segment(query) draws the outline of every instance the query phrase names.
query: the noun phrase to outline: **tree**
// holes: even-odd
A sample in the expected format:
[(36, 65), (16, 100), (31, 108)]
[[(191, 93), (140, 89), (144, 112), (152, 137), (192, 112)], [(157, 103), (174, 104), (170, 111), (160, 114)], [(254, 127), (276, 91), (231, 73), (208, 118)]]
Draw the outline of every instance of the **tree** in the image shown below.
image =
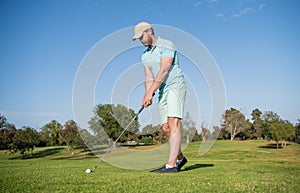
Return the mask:
[(195, 128), (197, 127), (193, 127), (189, 128), (190, 137), (191, 135), (192, 139), (191, 140), (192, 142), (201, 141), (201, 136), (199, 134), (197, 129)]
[(66, 143), (68, 147), (68, 150), (72, 152), (71, 155), (75, 154), (74, 153), (74, 147), (77, 146), (83, 147), (84, 143), (79, 133), (79, 128), (76, 123), (76, 122), (72, 120), (68, 120), (64, 125), (63, 131), (62, 129), (61, 131), (61, 135)]
[(191, 128), (195, 128), (195, 124), (191, 117), (189, 113), (187, 112), (184, 118), (183, 117), (182, 126), (182, 138), (185, 139), (186, 139), (186, 143), (189, 143), (193, 138), (195, 134), (198, 134), (196, 129), (196, 133), (194, 129), (191, 130)]
[(292, 141), (292, 140), (295, 136), (295, 131), (296, 131), (294, 126), (289, 121), (285, 121), (284, 123), (283, 138), (282, 136), (283, 141), (282, 142), (282, 146), (283, 148), (287, 146), (287, 141)]
[(90, 133), (87, 129), (83, 129), (79, 130), (79, 133), (84, 142), (87, 147), (94, 147), (92, 146), (97, 145), (97, 140), (96, 136), (95, 136), (91, 134)]
[[(123, 106), (118, 104), (118, 105), (107, 104), (103, 105), (99, 104), (95, 109), (94, 112), (95, 116), (89, 121), (90, 127), (97, 136), (106, 134), (110, 139), (116, 140), (121, 133), (133, 118), (136, 115), (134, 111)], [(129, 140), (134, 137), (132, 136), (137, 132), (140, 125), (137, 117), (129, 126), (127, 130), (124, 134), (120, 139), (120, 141), (124, 141)]]
[(38, 133), (35, 129), (28, 127), (23, 127), (24, 133), (25, 131), (25, 135), (27, 138), (27, 145), (29, 150), (31, 150), (31, 154), (33, 154), (33, 151), (35, 147), (39, 142), (39, 137)]
[(142, 134), (152, 134), (157, 131), (157, 128), (155, 127), (151, 124), (147, 125), (146, 126), (142, 128)]
[[(105, 144), (109, 144), (110, 141), (108, 137), (100, 123), (100, 118), (96, 115), (90, 119), (89, 123), (89, 127), (93, 133), (96, 139), (96, 140), (93, 145)], [(84, 135), (83, 138), (85, 140), (86, 140)]]
[(47, 124), (42, 127), (42, 131), (44, 136), (43, 135), (43, 140), (47, 141), (48, 144), (52, 146), (55, 146), (60, 145), (60, 135), (59, 135), (61, 128), (62, 130), (62, 125), (55, 120), (52, 120), (51, 122)]
[(262, 116), (262, 126), (261, 124), (262, 130), (262, 136), (264, 139), (268, 139), (268, 140), (272, 139), (271, 126), (272, 123), (280, 122), (280, 116), (277, 114), (271, 111), (266, 111)]
[(219, 140), (224, 139), (220, 137), (221, 130), (219, 126), (213, 126), (213, 130), (212, 134), (214, 138)]
[(16, 129), (14, 124), (12, 124), (8, 123), (6, 118), (0, 114), (0, 149), (3, 150), (9, 150), (10, 147), (13, 142), (13, 138), (16, 132)]
[(277, 148), (278, 148), (280, 141), (282, 144), (282, 148), (286, 147), (286, 143), (294, 138), (295, 134), (295, 128), (292, 124), (287, 121), (282, 120), (279, 115), (271, 111), (267, 111), (263, 114), (262, 119), (262, 132), (265, 137), (270, 140), (275, 140), (277, 144)]
[(262, 112), (258, 109), (257, 108), (253, 110), (251, 114), (253, 123), (252, 122), (252, 126), (250, 134), (251, 135), (250, 138), (253, 139), (258, 139), (262, 138), (262, 120), (261, 118)]
[(0, 128), (2, 128), (2, 127), (5, 123), (7, 120), (5, 117), (0, 114)]
[(295, 128), (295, 141), (298, 143), (300, 143), (300, 119), (298, 119), (298, 123), (296, 123)]
[(146, 126), (142, 128), (142, 134), (152, 134), (153, 138), (153, 143), (156, 144), (162, 144), (165, 140), (166, 142), (166, 139), (160, 125), (153, 126), (151, 123), (150, 125), (146, 125)]
[(32, 154), (36, 144), (38, 144), (39, 136), (36, 130), (32, 128), (28, 127), (23, 127), (23, 129), (17, 129), (9, 148), (11, 153), (15, 153), (19, 151), (21, 154), (23, 159), (24, 157), (25, 159), (26, 151), (31, 151), (31, 155)]
[(11, 124), (7, 122), (5, 122), (0, 129), (0, 149), (7, 150), (9, 150), (11, 145), (13, 142), (13, 138), (15, 134), (17, 129), (16, 128), (14, 124)]
[(161, 128), (161, 125), (156, 125), (155, 127), (154, 125), (153, 139), (155, 144), (162, 144), (168, 141), (167, 140), (167, 139), (164, 133)]
[(223, 121), (222, 125), (223, 129), (229, 132), (230, 136), (230, 140), (233, 140), (237, 134), (245, 130), (249, 125), (249, 124), (246, 120), (244, 115), (239, 111), (233, 108), (229, 109), (231, 110), (226, 110), (224, 114), (223, 115)]
[(206, 138), (207, 135), (210, 134), (209, 130), (205, 127), (204, 126), (202, 123), (201, 128), (201, 137), (204, 142), (205, 142)]
[[(207, 127), (206, 128), (204, 121), (201, 125), (201, 132), (199, 138), (203, 139), (201, 140), (205, 142), (207, 140), (213, 140), (214, 138), (214, 136)], [(217, 131), (216, 129), (215, 131)]]
[(295, 135), (295, 129), (292, 124), (286, 121), (278, 120), (280, 121), (275, 121), (271, 123), (270, 128), (270, 132), (272, 136), (272, 139), (276, 141), (277, 145), (277, 150), (278, 148), (280, 140), (282, 144), (281, 145), (282, 148), (285, 148), (288, 140), (291, 140)]
[(225, 140), (230, 139), (230, 135), (229, 131), (225, 130), (227, 129), (221, 125), (222, 126), (214, 126), (213, 129), (214, 129), (212, 135), (219, 140)]

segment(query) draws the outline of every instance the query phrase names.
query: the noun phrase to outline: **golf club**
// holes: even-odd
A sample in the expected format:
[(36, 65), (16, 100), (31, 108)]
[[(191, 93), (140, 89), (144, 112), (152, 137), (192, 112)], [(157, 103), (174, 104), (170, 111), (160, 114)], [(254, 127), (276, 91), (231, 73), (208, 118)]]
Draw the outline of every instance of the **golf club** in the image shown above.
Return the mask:
[(144, 109), (143, 105), (139, 110), (138, 112), (129, 123), (123, 130), (122, 132), (109, 148), (106, 152), (96, 164), (94, 168), (92, 169), (87, 169), (83, 171), (86, 173), (90, 173), (95, 171), (99, 165), (109, 153), (115, 145), (120, 138), (128, 128), (131, 124), (143, 110)]

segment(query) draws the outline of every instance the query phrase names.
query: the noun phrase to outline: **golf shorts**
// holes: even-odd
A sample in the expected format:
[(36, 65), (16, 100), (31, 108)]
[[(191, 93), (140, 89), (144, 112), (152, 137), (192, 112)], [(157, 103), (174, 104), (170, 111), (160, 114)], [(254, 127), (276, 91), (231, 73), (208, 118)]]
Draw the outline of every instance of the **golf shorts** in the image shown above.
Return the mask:
[(159, 93), (159, 107), (161, 119), (162, 124), (167, 123), (168, 117), (176, 117), (182, 119), (183, 117), (184, 112), (184, 108), (186, 93), (186, 86), (184, 81), (170, 85), (165, 85), (160, 88)]

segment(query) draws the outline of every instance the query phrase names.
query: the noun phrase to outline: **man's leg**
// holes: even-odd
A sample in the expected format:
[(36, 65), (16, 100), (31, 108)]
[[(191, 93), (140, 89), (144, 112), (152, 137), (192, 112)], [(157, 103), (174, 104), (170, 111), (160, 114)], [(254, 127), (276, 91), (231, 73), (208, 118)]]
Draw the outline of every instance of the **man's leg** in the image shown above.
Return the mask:
[(166, 136), (169, 143), (170, 148), (169, 151), (169, 157), (168, 164), (171, 166), (176, 166), (177, 160), (178, 159), (179, 160), (183, 158), (183, 156), (181, 150), (181, 137), (180, 124), (181, 120), (179, 118), (173, 117), (168, 117), (168, 122), (162, 125), (162, 129), (164, 132)]
[(163, 125), (162, 123), (162, 129), (164, 133), (165, 134), (168, 141), (169, 142), (170, 131), (168, 123), (164, 123)]
[(181, 137), (180, 124), (181, 120), (178, 118), (172, 117), (168, 117), (168, 121), (162, 125), (162, 129), (166, 136), (168, 140), (169, 144), (169, 159), (167, 164), (161, 168), (154, 170), (150, 172), (167, 173), (172, 172), (176, 172), (180, 171), (183, 166), (187, 163), (187, 160), (183, 155), (181, 151)]

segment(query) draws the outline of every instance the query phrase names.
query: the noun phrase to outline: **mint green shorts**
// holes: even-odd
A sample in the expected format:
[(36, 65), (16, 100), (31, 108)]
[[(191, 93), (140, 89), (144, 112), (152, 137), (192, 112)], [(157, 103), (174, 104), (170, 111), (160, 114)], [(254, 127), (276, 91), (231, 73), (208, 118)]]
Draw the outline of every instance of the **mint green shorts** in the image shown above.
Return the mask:
[(159, 90), (159, 105), (161, 120), (162, 124), (167, 123), (168, 117), (176, 117), (182, 119), (183, 117), (184, 112), (184, 108), (186, 93), (186, 86), (184, 81), (170, 85), (166, 85), (162, 86)]

